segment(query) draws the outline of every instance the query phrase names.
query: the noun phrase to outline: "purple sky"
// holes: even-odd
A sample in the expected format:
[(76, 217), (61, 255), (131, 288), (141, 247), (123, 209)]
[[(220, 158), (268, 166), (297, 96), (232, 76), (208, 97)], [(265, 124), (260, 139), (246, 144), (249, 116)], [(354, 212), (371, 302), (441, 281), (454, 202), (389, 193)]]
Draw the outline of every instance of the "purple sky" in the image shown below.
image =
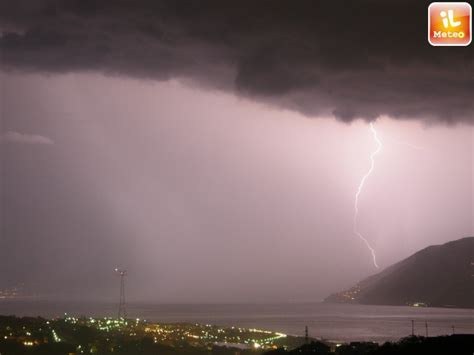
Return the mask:
[[(352, 232), (354, 194), (361, 178), (370, 165), (369, 154), (376, 148), (367, 124), (361, 120), (348, 124), (329, 119), (309, 119), (291, 111), (281, 110), (223, 93), (192, 88), (173, 81), (161, 83), (90, 74), (51, 75), (2, 74), (3, 131), (42, 136), (51, 142), (5, 140), (2, 145), (3, 181), (2, 280), (5, 286), (22, 282), (38, 292), (58, 297), (77, 292), (82, 296), (106, 298), (116, 293), (116, 280), (112, 271), (118, 265), (129, 269), (129, 298), (167, 302), (242, 301), (315, 301), (376, 271), (367, 248)], [(473, 234), (473, 127), (465, 125), (445, 126), (381, 118), (374, 123), (384, 146), (360, 199), (360, 228), (377, 251), (378, 263), (383, 268), (430, 244), (436, 244)]]

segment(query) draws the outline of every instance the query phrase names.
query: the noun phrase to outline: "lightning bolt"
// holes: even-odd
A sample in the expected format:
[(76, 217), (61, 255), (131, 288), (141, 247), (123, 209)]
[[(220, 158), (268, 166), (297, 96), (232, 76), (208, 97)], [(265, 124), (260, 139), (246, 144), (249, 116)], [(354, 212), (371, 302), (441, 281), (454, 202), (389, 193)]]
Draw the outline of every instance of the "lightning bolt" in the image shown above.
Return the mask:
[(371, 175), (374, 169), (375, 165), (375, 157), (379, 154), (382, 149), (382, 143), (378, 137), (377, 132), (374, 127), (372, 122), (370, 125), (370, 130), (377, 145), (376, 150), (371, 153), (370, 157), (371, 163), (370, 168), (367, 172), (362, 178), (359, 184), (355, 197), (354, 211), (353, 228), (354, 233), (363, 241), (371, 253), (373, 259), (373, 263), (376, 268), (380, 268), (379, 267), (376, 260), (376, 254), (374, 249), (363, 235), (358, 229), (358, 224), (359, 206), (359, 197), (369, 176)]

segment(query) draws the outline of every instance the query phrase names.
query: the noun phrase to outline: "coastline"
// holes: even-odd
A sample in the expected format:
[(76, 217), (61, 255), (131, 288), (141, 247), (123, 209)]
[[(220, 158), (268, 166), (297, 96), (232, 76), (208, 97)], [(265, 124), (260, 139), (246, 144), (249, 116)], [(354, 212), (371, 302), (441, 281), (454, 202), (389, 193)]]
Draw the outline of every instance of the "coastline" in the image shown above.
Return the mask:
[[(397, 340), (411, 334), (411, 320), (415, 320), (415, 330), (417, 335), (423, 335), (425, 322), (428, 322), (431, 335), (444, 335), (451, 334), (453, 324), (459, 332), (474, 334), (474, 309), (464, 309), (394, 306), (376, 306), (341, 304), (319, 303), (237, 304), (173, 304), (129, 303), (127, 307), (129, 316), (155, 322), (168, 323), (199, 323), (265, 329), (294, 336), (304, 336), (304, 327), (308, 325), (310, 338), (335, 341), (373, 341), (380, 342)], [(29, 301), (9, 300), (0, 300), (0, 315), (41, 316), (49, 318), (63, 317), (65, 313), (76, 316), (116, 317), (118, 304), (109, 302), (66, 302), (42, 300)]]

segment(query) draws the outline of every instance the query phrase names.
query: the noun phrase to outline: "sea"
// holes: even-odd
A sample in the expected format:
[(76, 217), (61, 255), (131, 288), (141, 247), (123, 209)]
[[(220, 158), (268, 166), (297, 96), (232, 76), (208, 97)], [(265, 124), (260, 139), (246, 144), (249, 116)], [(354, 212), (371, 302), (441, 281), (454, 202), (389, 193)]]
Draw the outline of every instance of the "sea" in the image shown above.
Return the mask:
[[(338, 342), (363, 341), (373, 341), (377, 342), (394, 341), (412, 334), (412, 319), (414, 323), (414, 331), (416, 335), (431, 336), (453, 334), (474, 334), (474, 309), (439, 308), (394, 306), (377, 306), (346, 304), (311, 303), (253, 304), (161, 304), (129, 303), (127, 307), (127, 317), (162, 323), (196, 323), (264, 329), (280, 332), (290, 335), (303, 336), (307, 325), (310, 337)], [(14, 300), (2, 299), (0, 303), (0, 315), (39, 316), (50, 318), (61, 317), (65, 315), (95, 317), (112, 317), (117, 315), (117, 305), (109, 303), (67, 302), (59, 302), (32, 300)]]

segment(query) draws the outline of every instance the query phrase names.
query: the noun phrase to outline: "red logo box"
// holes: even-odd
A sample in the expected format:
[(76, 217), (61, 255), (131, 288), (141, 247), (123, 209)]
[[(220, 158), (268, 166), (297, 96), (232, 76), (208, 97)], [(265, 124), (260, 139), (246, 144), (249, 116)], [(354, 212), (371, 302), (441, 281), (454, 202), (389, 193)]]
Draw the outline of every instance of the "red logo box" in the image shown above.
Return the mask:
[(467, 46), (471, 43), (472, 27), (472, 9), (470, 4), (466, 2), (432, 2), (428, 8), (428, 41), (433, 46)]

